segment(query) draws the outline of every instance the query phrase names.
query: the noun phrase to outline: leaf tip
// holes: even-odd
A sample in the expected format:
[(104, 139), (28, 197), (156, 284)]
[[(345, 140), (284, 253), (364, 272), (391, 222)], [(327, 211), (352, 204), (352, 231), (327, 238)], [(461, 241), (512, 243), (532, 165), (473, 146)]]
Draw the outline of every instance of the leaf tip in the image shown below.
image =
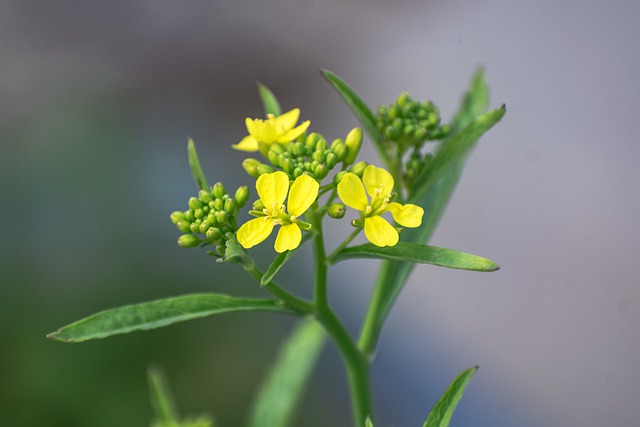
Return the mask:
[(72, 342), (60, 336), (62, 329), (57, 331), (50, 333), (46, 335), (46, 338), (52, 341), (60, 342), (65, 343), (67, 343)]

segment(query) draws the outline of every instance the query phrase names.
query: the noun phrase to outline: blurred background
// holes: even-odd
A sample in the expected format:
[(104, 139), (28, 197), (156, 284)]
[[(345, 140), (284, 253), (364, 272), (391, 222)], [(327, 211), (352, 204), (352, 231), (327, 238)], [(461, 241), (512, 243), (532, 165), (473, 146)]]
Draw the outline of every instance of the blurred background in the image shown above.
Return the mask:
[[(254, 82), (262, 81), (276, 93), (285, 109), (299, 107), (313, 129), (330, 138), (343, 137), (357, 122), (317, 70), (330, 69), (352, 84), (370, 105), (389, 104), (402, 90), (439, 104), (445, 121), (453, 114), (474, 70), (484, 65), (492, 91), (492, 107), (507, 103), (507, 117), (480, 141), (432, 244), (483, 255), (503, 266), (498, 273), (482, 274), (422, 266), (417, 268), (383, 331), (373, 373), (379, 426), (420, 426), (434, 402), (457, 373), (475, 364), (481, 365), (454, 415), (453, 426), (637, 426), (640, 415), (640, 295), (637, 259), (640, 249), (637, 113), (640, 96), (640, 3), (632, 0), (592, 1), (371, 1), (357, 0), (189, 1), (143, 0), (132, 2), (0, 0), (0, 413), (1, 426), (145, 426), (151, 418), (145, 375), (148, 364), (164, 367), (183, 413), (212, 413), (220, 426), (240, 426), (251, 398), (295, 320), (268, 313), (230, 314), (79, 345), (65, 345), (45, 340), (45, 333), (104, 308), (189, 292), (213, 291), (249, 296), (265, 295), (237, 266), (215, 264), (203, 251), (179, 249), (169, 212), (186, 209), (187, 198), (196, 192), (187, 162), (186, 139), (194, 137), (209, 181), (221, 180), (231, 189), (251, 182), (239, 166), (245, 155), (229, 148), (245, 135), (244, 118), (263, 115)], [(296, 426), (347, 426), (351, 421), (347, 388), (337, 351), (328, 345), (311, 381)], [(331, 299), (353, 333), (358, 330), (370, 293), (376, 262), (350, 262), (332, 269)], [(290, 288), (308, 296), (309, 251), (302, 262), (288, 265), (280, 279)], [(272, 253), (268, 244), (255, 251), (266, 263)], [(376, 161), (371, 149), (364, 158)], [(338, 229), (329, 242), (338, 242)]]

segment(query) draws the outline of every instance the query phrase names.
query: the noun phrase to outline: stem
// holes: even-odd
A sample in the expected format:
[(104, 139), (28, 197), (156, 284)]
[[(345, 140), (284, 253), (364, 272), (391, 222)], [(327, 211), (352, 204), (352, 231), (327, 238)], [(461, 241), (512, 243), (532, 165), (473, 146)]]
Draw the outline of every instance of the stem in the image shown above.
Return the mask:
[[(313, 305), (306, 301), (297, 297), (280, 287), (275, 282), (270, 282), (264, 286), (270, 293), (280, 299), (290, 308), (302, 314), (307, 315), (313, 313)], [(263, 273), (252, 263), (249, 265), (245, 265), (245, 270), (259, 283), (263, 275)]]
[(376, 346), (384, 321), (381, 317), (380, 313), (382, 312), (386, 294), (385, 280), (387, 276), (387, 271), (391, 265), (391, 262), (384, 261), (381, 265), (378, 275), (365, 320), (358, 343), (358, 347), (362, 353), (366, 356), (368, 360), (372, 360)]
[(352, 233), (352, 234), (347, 237), (330, 255), (326, 257), (326, 262), (329, 266), (332, 262), (334, 257), (338, 255), (362, 230), (362, 228), (358, 227)]
[[(322, 216), (319, 212), (312, 216), (315, 233), (313, 239), (315, 264), (314, 269), (314, 289), (316, 317), (336, 344), (343, 359), (347, 373), (348, 380), (352, 403), (354, 421), (356, 427), (364, 427), (367, 417), (372, 417), (372, 404), (369, 371), (370, 366), (367, 358), (360, 352), (342, 324), (328, 305), (327, 290), (327, 258), (325, 252), (322, 228)], [(350, 241), (348, 237), (346, 244)]]

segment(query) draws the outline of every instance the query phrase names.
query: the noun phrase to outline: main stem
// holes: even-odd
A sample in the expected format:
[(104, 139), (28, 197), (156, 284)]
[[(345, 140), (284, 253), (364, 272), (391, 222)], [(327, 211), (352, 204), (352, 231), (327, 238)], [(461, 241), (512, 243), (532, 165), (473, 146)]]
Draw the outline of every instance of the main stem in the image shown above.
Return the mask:
[(314, 273), (314, 301), (317, 320), (322, 324), (337, 346), (345, 364), (352, 403), (355, 427), (364, 427), (368, 417), (372, 417), (372, 405), (369, 370), (370, 368), (369, 359), (361, 353), (344, 327), (329, 306), (327, 295), (327, 272), (326, 255), (324, 246), (322, 226), (322, 215), (317, 214), (313, 216), (314, 240), (314, 256), (315, 260)]

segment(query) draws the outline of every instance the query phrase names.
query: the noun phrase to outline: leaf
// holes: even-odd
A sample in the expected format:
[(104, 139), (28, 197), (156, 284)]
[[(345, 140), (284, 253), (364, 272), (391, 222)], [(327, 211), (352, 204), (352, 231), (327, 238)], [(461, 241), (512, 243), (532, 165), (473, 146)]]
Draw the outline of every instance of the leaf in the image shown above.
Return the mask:
[(369, 418), (368, 416), (365, 422), (365, 427), (374, 427), (373, 421), (372, 423), (370, 416)]
[(311, 319), (306, 319), (293, 331), (281, 349), (275, 364), (265, 382), (262, 386), (250, 415), (248, 425), (250, 427), (285, 427), (291, 424), (294, 413), (299, 406), (302, 393), (325, 341), (325, 335), (321, 326)]
[(422, 427), (449, 427), (452, 414), (469, 382), (479, 368), (476, 366), (462, 372), (459, 376), (455, 378), (448, 388), (435, 405), (429, 415)]
[(357, 93), (343, 80), (335, 74), (327, 70), (321, 70), (321, 74), (339, 93), (350, 108), (363, 127), (368, 133), (380, 157), (385, 164), (389, 165), (389, 160), (383, 145), (383, 138), (376, 125), (376, 119), (373, 113)]
[(127, 333), (140, 330), (150, 330), (193, 319), (229, 312), (252, 311), (272, 311), (293, 314), (294, 312), (282, 306), (278, 301), (267, 299), (260, 299), (238, 298), (220, 294), (207, 293), (209, 294), (193, 294), (173, 297), (132, 305), (102, 311), (68, 325), (46, 336), (57, 341), (72, 343), (104, 338), (114, 335)]
[(272, 114), (275, 116), (278, 116), (282, 114), (281, 108), (277, 99), (273, 93), (268, 87), (261, 83), (257, 82), (258, 87), (259, 95), (263, 104), (265, 115)]
[(243, 248), (234, 236), (230, 238), (225, 241), (225, 252), (223, 257), (216, 260), (216, 262), (226, 262), (239, 263), (243, 265), (245, 269), (249, 268), (254, 265), (252, 258), (248, 255), (247, 251)]
[(465, 127), (474, 119), (486, 111), (489, 105), (489, 88), (486, 82), (485, 77), (484, 69), (481, 68), (477, 70), (472, 78), (469, 89), (464, 96), (462, 102), (451, 123), (453, 132), (456, 132)]
[(193, 177), (198, 188), (200, 190), (210, 191), (204, 174), (201, 168), (198, 158), (193, 140), (190, 137), (188, 140), (188, 156), (189, 162)]
[(293, 250), (289, 250), (279, 254), (271, 264), (260, 280), (260, 286), (264, 286), (268, 284), (289, 259), (294, 255), (298, 248), (308, 241), (312, 234), (305, 233), (299, 246)]
[(413, 188), (408, 198), (409, 202), (414, 203), (422, 198), (429, 188), (437, 182), (447, 171), (455, 166), (455, 164), (468, 155), (482, 135), (501, 120), (506, 112), (506, 107), (504, 106), (488, 112), (478, 117), (468, 124), (463, 130), (456, 134), (450, 139), (444, 142), (436, 152), (433, 158), (423, 172), (417, 179)]
[(178, 425), (179, 417), (170, 391), (165, 377), (162, 371), (158, 368), (150, 367), (147, 372), (147, 377), (149, 385), (151, 405), (155, 416), (154, 425), (165, 426)]
[(435, 265), (450, 268), (486, 272), (496, 271), (500, 268), (491, 260), (471, 254), (450, 249), (413, 243), (399, 242), (395, 246), (379, 247), (370, 243), (357, 246), (350, 247), (343, 250), (330, 262), (333, 264), (343, 260), (357, 258), (373, 258)]

